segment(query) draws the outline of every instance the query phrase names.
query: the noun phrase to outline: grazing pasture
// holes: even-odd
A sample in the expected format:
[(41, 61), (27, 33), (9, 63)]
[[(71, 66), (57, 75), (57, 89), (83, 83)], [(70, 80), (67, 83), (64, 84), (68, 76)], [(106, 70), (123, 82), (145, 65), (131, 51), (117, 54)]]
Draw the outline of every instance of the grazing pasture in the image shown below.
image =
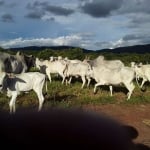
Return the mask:
[[(133, 105), (150, 104), (150, 86), (148, 82), (146, 85), (146, 90), (145, 92), (141, 91), (135, 82), (136, 87), (130, 100), (126, 100), (126, 95), (127, 91), (125, 87), (123, 86), (115, 86), (113, 91), (113, 95), (111, 98), (109, 88), (108, 86), (104, 86), (98, 87), (97, 93), (95, 94), (94, 95), (93, 90), (95, 82), (91, 84), (89, 88), (86, 87), (82, 89), (81, 88), (82, 81), (80, 79), (78, 80), (74, 80), (72, 84), (70, 85), (61, 84), (61, 80), (56, 77), (53, 76), (53, 78), (57, 78), (51, 83), (47, 82), (48, 86), (48, 89), (47, 94), (45, 97), (45, 101), (43, 107), (44, 108), (46, 109), (50, 107), (59, 107), (68, 108), (75, 107), (82, 108), (82, 106), (91, 104), (92, 105), (116, 104), (123, 105)], [(38, 99), (32, 90), (31, 92), (27, 93), (21, 93), (18, 97), (16, 103), (16, 107), (18, 107), (17, 109), (21, 108), (25, 108), (27, 107), (36, 109), (38, 105)], [(6, 97), (6, 93), (0, 93), (0, 109), (3, 110), (8, 110), (9, 108), (8, 103), (10, 98)]]

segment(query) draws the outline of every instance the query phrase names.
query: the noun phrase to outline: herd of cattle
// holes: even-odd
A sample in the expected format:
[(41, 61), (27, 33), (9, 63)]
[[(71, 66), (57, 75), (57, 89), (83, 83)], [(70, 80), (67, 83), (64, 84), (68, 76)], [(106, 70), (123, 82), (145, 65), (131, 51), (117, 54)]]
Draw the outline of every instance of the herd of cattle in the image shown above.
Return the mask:
[[(122, 84), (126, 87), (128, 91), (127, 96), (127, 100), (130, 98), (135, 87), (132, 80), (136, 79), (137, 83), (139, 78), (142, 78), (142, 82), (140, 86), (142, 89), (142, 87), (146, 81), (150, 81), (150, 65), (134, 64), (136, 63), (132, 62), (130, 68), (129, 66), (125, 66), (123, 62), (119, 60), (105, 60), (103, 55), (99, 55), (95, 60), (84, 59), (83, 61), (79, 60), (71, 60), (67, 58), (62, 58), (61, 56), (57, 57), (52, 57), (48, 60), (42, 60), (31, 55), (26, 55), (22, 53), (18, 52), (14, 55), (8, 54), (9, 53), (0, 52), (0, 91), (7, 91), (7, 96), (11, 97), (9, 104), (10, 112), (15, 112), (15, 103), (16, 99), (20, 92), (24, 92), (34, 90), (38, 97), (39, 101), (39, 110), (41, 110), (44, 101), (44, 97), (42, 91), (43, 91), (43, 87), (46, 81), (46, 74), (51, 84), (52, 79), (51, 78), (51, 74), (57, 74), (62, 77), (62, 84), (67, 83), (65, 84), (70, 84), (73, 77), (80, 77), (82, 80), (82, 84), (81, 88), (84, 88), (87, 80), (87, 87), (89, 86), (91, 79), (94, 79), (96, 83), (94, 87), (94, 94), (98, 86), (104, 85), (108, 85), (110, 89), (111, 95), (113, 90), (112, 85), (118, 85)], [(30, 69), (32, 67), (35, 67), (40, 70), (36, 72), (31, 72)], [(47, 83), (46, 85), (46, 91), (47, 89)]]

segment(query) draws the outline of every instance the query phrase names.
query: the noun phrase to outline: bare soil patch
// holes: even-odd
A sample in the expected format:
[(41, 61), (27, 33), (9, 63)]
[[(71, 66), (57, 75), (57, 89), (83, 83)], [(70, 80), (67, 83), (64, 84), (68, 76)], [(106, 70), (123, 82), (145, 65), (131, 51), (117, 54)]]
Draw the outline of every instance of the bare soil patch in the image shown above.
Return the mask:
[(139, 134), (137, 138), (136, 137), (135, 142), (144, 144), (150, 146), (150, 104), (139, 105), (139, 104), (134, 105), (130, 105), (112, 104), (107, 104), (103, 105), (89, 105), (83, 106), (83, 109), (87, 111), (95, 111), (95, 112), (103, 114), (113, 118), (118, 121), (126, 125), (128, 125), (132, 126), (136, 128)]

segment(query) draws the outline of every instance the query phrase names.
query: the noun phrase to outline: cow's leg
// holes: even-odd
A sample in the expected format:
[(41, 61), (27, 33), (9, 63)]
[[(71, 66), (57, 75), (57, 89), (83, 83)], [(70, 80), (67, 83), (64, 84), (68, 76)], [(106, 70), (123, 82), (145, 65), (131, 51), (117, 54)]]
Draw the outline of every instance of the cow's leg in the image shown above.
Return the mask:
[(44, 97), (42, 91), (44, 84), (44, 79), (41, 84), (39, 85), (41, 86), (35, 87), (33, 89), (36, 93), (38, 97), (39, 103), (38, 111), (40, 111), (42, 108), (44, 100)]
[(69, 84), (71, 84), (72, 76), (70, 76), (68, 83)]
[(88, 88), (91, 81), (91, 78), (89, 77), (87, 77), (88, 83), (87, 82), (87, 86)]
[(17, 96), (17, 91), (13, 91), (12, 93), (12, 97), (9, 103), (10, 113), (15, 113), (16, 108), (15, 110), (15, 104)]
[(39, 106), (38, 110), (39, 112), (42, 108), (44, 100), (44, 96), (43, 96), (42, 92), (38, 94), (39, 102)]
[(38, 110), (39, 112), (42, 108), (44, 100), (44, 95), (43, 97), (42, 91), (38, 90), (40, 91), (35, 91), (37, 95), (39, 100), (39, 105)]
[(48, 70), (47, 68), (46, 71), (46, 75), (47, 75), (50, 82), (51, 84), (51, 75), (49, 71)]
[(133, 83), (133, 82), (129, 83), (124, 83), (124, 84), (128, 90), (129, 92), (127, 94), (127, 100), (129, 100), (133, 91), (135, 87)]
[(64, 84), (65, 78), (66, 77), (62, 76), (62, 82), (60, 83)]
[(64, 74), (63, 73), (59, 73), (59, 74), (63, 79), (62, 80), (62, 84), (64, 84), (65, 78), (66, 78)]
[(81, 76), (82, 82), (83, 82), (81, 88), (83, 89), (84, 86), (86, 82), (85, 76)]
[(111, 85), (109, 86), (111, 97), (112, 95), (112, 93), (113, 89)]
[(147, 80), (148, 79), (143, 78), (142, 82), (140, 86), (140, 88), (142, 88), (144, 84)]
[(68, 84), (68, 80), (69, 79), (65, 78), (66, 87)]
[(94, 95), (96, 92), (96, 90), (98, 86), (103, 85), (102, 83), (96, 83), (94, 87)]

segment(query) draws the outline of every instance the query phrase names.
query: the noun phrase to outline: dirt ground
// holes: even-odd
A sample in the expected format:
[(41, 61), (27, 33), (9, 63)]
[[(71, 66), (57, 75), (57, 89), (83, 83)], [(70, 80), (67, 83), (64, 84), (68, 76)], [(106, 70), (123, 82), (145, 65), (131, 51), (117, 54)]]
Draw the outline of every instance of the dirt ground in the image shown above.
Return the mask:
[(95, 111), (95, 112), (104, 114), (111, 117), (120, 122), (126, 125), (130, 125), (136, 128), (139, 134), (137, 138), (135, 140), (136, 143), (141, 143), (146, 145), (150, 147), (150, 104), (140, 105), (126, 105), (106, 104), (104, 105), (88, 105), (83, 108), (84, 109), (88, 111)]

